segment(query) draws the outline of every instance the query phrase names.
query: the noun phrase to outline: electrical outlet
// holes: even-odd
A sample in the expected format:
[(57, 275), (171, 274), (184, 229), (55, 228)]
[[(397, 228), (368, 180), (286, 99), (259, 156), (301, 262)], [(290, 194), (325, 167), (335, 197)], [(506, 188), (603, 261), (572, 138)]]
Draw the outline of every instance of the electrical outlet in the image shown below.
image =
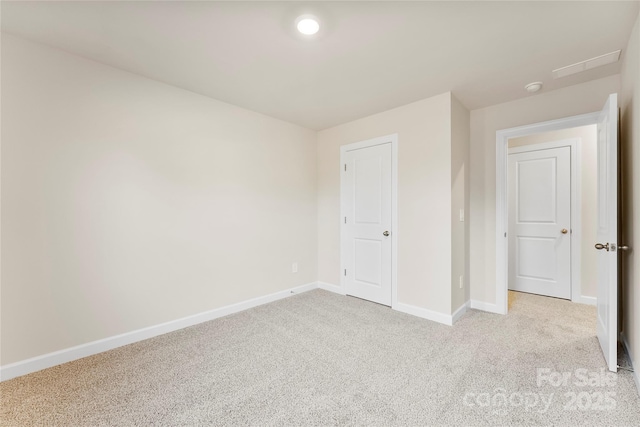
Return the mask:
[(295, 262), (293, 263), (292, 264), (292, 273), (297, 273), (298, 271), (298, 264), (299, 263)]
[(459, 287), (461, 290), (464, 286), (464, 277), (465, 276), (461, 275), (459, 277)]

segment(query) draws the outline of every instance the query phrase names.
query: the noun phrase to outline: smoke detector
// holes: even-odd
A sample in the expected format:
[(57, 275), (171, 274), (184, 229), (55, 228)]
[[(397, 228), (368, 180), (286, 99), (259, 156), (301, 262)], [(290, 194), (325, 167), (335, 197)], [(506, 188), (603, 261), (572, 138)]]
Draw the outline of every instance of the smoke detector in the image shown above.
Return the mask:
[(542, 82), (534, 82), (530, 83), (525, 86), (525, 90), (530, 93), (534, 93), (539, 91), (542, 88), (543, 84)]

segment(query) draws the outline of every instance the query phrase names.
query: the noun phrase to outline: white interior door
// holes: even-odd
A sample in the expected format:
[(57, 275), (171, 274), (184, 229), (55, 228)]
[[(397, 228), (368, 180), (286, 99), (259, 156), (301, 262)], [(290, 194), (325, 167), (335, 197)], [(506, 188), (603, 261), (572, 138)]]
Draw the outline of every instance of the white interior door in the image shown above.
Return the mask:
[(510, 150), (508, 168), (509, 198), (509, 289), (560, 298), (571, 299), (571, 147), (563, 147), (521, 152), (531, 147)]
[(617, 94), (611, 94), (599, 117), (597, 128), (598, 136), (597, 140), (598, 148), (598, 187), (597, 240), (596, 249), (599, 249), (598, 258), (597, 313), (597, 335), (607, 364), (610, 371), (617, 371), (617, 330), (618, 250), (617, 246), (618, 230), (618, 203), (617, 199), (618, 191), (617, 181), (618, 171), (618, 115)]
[(392, 300), (392, 228), (392, 143), (386, 143), (347, 151), (343, 156), (344, 166), (341, 183), (343, 224), (344, 230), (342, 253), (345, 289), (347, 294), (389, 306)]

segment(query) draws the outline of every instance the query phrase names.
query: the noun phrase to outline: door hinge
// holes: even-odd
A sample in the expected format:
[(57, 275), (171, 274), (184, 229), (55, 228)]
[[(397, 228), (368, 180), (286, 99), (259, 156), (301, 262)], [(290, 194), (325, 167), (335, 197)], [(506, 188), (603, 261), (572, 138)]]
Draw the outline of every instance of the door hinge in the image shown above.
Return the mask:
[(505, 239), (507, 237), (507, 233), (505, 231), (504, 235)]
[(345, 164), (344, 167), (344, 171), (347, 171), (347, 164)]
[(347, 270), (345, 268), (344, 270), (344, 276), (348, 275), (347, 274)]
[(344, 223), (347, 224), (347, 217), (344, 218)]

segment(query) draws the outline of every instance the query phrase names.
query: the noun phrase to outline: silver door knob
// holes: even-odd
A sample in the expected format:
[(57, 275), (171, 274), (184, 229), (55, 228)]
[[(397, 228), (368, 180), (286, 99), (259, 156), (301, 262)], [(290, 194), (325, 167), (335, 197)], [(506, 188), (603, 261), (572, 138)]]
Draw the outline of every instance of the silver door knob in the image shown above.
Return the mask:
[(561, 230), (562, 235), (563, 234), (567, 234), (568, 232), (568, 230), (564, 228)]
[(389, 231), (384, 231), (383, 234), (383, 236), (388, 237), (390, 235)]
[(600, 243), (596, 243), (595, 246), (595, 248), (599, 250), (606, 249), (608, 252), (609, 250), (609, 243), (604, 244), (604, 245)]

